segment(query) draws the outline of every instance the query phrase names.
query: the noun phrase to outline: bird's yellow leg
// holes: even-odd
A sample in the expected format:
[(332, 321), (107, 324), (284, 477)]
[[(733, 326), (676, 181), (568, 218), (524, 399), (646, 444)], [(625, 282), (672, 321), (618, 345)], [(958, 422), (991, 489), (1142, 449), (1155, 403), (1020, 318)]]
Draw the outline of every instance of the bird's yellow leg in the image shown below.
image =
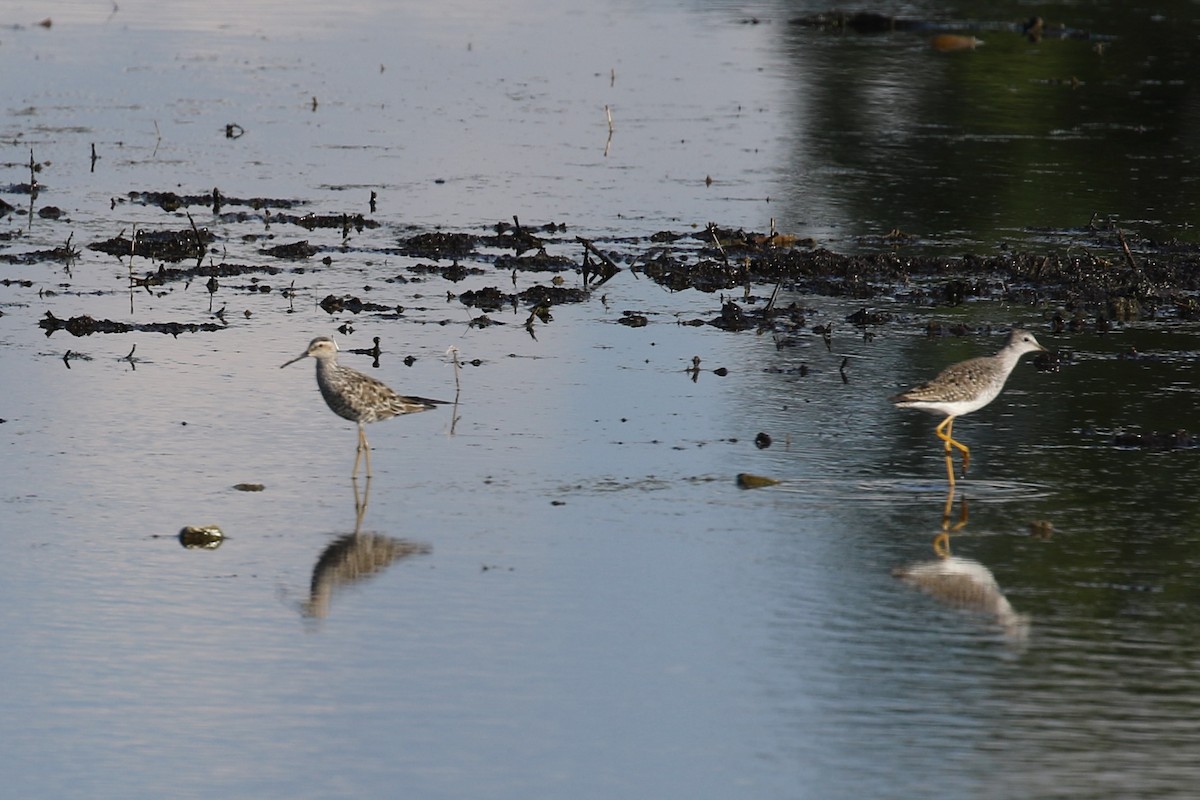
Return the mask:
[(968, 447), (952, 438), (952, 430), (954, 417), (950, 416), (941, 422), (935, 430), (936, 435), (945, 442), (945, 448), (949, 459), (952, 447), (959, 449), (962, 453), (963, 459), (962, 473), (965, 475), (969, 467), (970, 457), (970, 451)]
[(945, 444), (945, 451), (946, 469), (951, 492), (948, 502), (953, 496), (953, 489), (956, 481), (955, 479), (951, 443), (953, 440), (948, 433), (943, 432), (943, 427), (952, 429), (953, 417), (947, 417), (943, 422), (939, 424), (935, 430), (937, 436), (943, 440)]
[(954, 442), (950, 434), (952, 430), (953, 421), (954, 417), (948, 415), (935, 429), (935, 433), (945, 444), (945, 451), (949, 454), (951, 450), (951, 442)]

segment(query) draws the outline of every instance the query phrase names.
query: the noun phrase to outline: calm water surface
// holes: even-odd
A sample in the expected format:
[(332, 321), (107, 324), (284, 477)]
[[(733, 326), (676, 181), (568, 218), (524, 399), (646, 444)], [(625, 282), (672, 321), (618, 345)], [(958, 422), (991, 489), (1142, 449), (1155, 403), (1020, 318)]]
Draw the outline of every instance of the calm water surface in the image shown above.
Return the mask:
[[(1066, 797), (1188, 796), (1199, 778), (1197, 451), (1116, 447), (1113, 434), (1195, 428), (1200, 326), (1138, 321), (1109, 332), (1049, 333), (1050, 308), (979, 304), (952, 309), (884, 303), (894, 321), (865, 333), (843, 321), (857, 306), (820, 297), (792, 297), (835, 334), (780, 347), (768, 337), (677, 324), (717, 316), (720, 297), (665, 290), (625, 270), (586, 303), (561, 306), (529, 336), (525, 309), (490, 314), (500, 325), (478, 330), (456, 295), (467, 289), (519, 290), (551, 278), (491, 269), (464, 281), (394, 280), (420, 261), (395, 254), (396, 240), (434, 227), (479, 232), (499, 219), (568, 224), (549, 249), (579, 260), (578, 233), (634, 256), (647, 252), (646, 234), (707, 224), (786, 229), (840, 250), (871, 249), (894, 227), (921, 237), (918, 247), (1072, 246), (1093, 213), (1146, 237), (1194, 239), (1196, 158), (1193, 55), (1175, 39), (1195, 30), (1195, 7), (1173, 4), (1160, 17), (1101, 4), (1044, 8), (1045, 16), (1117, 38), (1102, 55), (1086, 41), (1030, 41), (998, 28), (972, 53), (934, 54), (923, 33), (844, 37), (784, 24), (814, 7), (650, 4), (391, 5), (366, 2), (339, 7), (263, 4), (11, 4), (0, 39), (7, 88), (0, 109), (7, 254), (103, 240), (126, 228), (187, 228), (187, 217), (125, 199), (141, 189), (305, 200), (299, 213), (364, 213), (375, 190), (381, 227), (350, 234), (269, 223), (250, 206), (189, 211), (218, 235), (217, 261), (280, 265), (281, 275), (225, 280), (212, 298), (199, 282), (128, 292), (129, 263), (85, 248), (75, 263), (4, 264), (0, 293), (0, 536), (2, 775), (14, 797), (89, 797)], [(952, 560), (934, 556), (947, 494), (931, 416), (892, 409), (885, 397), (960, 359), (995, 350), (1012, 323), (1071, 355), (1056, 373), (1021, 364), (1000, 401), (955, 425), (975, 456), (953, 504)], [(384, 339), (382, 364), (348, 353), (343, 360), (413, 394), (454, 399), (453, 345), (462, 361), (460, 405), (370, 427), (375, 472), (361, 524), (350, 479), (355, 430), (323, 407), (309, 362), (278, 370), (316, 334), (336, 334), (344, 349)], [(133, 322), (209, 322), (223, 305), (228, 327), (208, 334), (42, 335), (44, 312)], [(316, 303), (332, 292), (405, 307), (399, 318), (326, 314)], [(180, 527), (216, 523), (229, 538), (215, 551), (180, 548)], [(323, 249), (299, 271), (259, 249), (304, 238)], [(927, 320), (996, 325), (995, 335), (926, 339)], [(1012, 24), (1030, 11), (961, 6), (938, 16)], [(971, 609), (958, 608), (944, 589), (951, 569), (977, 586)], [(25, 183), (31, 150), (44, 167), (32, 218)], [(737, 489), (741, 471), (782, 480), (768, 490)], [(644, 329), (616, 324), (625, 310), (647, 315)], [(922, 592), (892, 573), (927, 575)]]

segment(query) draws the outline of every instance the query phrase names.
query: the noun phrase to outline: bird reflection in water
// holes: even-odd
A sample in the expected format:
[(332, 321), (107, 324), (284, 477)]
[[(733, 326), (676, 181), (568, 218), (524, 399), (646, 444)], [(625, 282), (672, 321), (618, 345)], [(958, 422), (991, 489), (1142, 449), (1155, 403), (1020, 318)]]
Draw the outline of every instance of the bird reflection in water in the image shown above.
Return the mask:
[(934, 537), (933, 548), (936, 556), (933, 560), (917, 562), (893, 569), (893, 575), (908, 585), (918, 589), (950, 607), (983, 614), (993, 618), (1003, 631), (1005, 638), (1012, 643), (1024, 643), (1029, 636), (1030, 620), (1028, 615), (1015, 611), (1001, 590), (992, 572), (979, 561), (951, 555), (949, 534), (962, 529), (967, 523), (967, 510), (965, 497), (962, 502), (959, 521), (951, 524), (951, 516), (954, 494), (952, 489), (943, 508), (942, 530)]
[(950, 486), (947, 493), (942, 516), (941, 529), (934, 538), (932, 544), (935, 554), (942, 558), (950, 557), (950, 534), (958, 531), (965, 527), (968, 521), (968, 503), (965, 494), (961, 497), (959, 518), (955, 523), (951, 523), (955, 491), (954, 487)]
[(313, 569), (309, 597), (302, 607), (303, 616), (322, 619), (328, 615), (333, 595), (338, 589), (364, 580), (383, 571), (396, 561), (417, 555), (429, 554), (432, 550), (429, 544), (360, 531), (366, 511), (370, 485), (369, 478), (360, 497), (357, 481), (353, 481), (356, 521), (354, 532), (339, 537), (322, 551)]

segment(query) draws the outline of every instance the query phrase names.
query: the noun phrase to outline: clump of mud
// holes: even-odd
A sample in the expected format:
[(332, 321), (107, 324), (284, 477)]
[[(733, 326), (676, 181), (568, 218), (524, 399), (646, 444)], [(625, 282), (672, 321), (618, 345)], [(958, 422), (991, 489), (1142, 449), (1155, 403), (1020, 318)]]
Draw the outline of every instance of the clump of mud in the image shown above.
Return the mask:
[(202, 258), (207, 251), (207, 245), (214, 241), (215, 235), (206, 229), (189, 228), (176, 231), (167, 230), (153, 231), (142, 229), (135, 231), (132, 239), (126, 238), (123, 232), (112, 238), (87, 245), (89, 249), (109, 254), (120, 258), (132, 256), (170, 262)]
[(44, 318), (37, 324), (44, 329), (47, 337), (59, 330), (64, 330), (76, 337), (88, 336), (97, 333), (125, 333), (137, 331), (169, 334), (176, 337), (183, 333), (193, 333), (201, 331), (213, 332), (223, 329), (224, 325), (213, 323), (183, 323), (177, 322), (132, 324), (103, 319), (98, 320), (86, 315), (75, 316), (65, 320), (54, 316), (51, 312), (47, 311)]

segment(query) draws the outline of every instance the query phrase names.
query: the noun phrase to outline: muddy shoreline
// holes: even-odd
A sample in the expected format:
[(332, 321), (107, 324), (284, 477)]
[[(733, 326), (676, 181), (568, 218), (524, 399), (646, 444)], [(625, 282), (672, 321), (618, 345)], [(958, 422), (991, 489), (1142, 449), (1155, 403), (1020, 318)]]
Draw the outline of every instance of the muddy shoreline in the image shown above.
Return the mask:
[[(1140, 320), (1167, 321), (1200, 319), (1200, 245), (1133, 237), (1111, 223), (1037, 233), (1051, 245), (1027, 250), (1002, 245), (993, 253), (940, 253), (927, 242), (897, 230), (879, 238), (876, 251), (847, 255), (822, 248), (810, 239), (712, 225), (685, 231), (661, 231), (649, 236), (586, 238), (565, 222), (524, 225), (517, 217), (481, 230), (394, 233), (363, 213), (296, 214), (302, 200), (226, 197), (216, 188), (211, 193), (131, 192), (122, 202), (158, 206), (187, 222), (121, 231), (110, 238), (75, 244), (73, 230), (64, 233), (62, 246), (30, 250), (20, 230), (7, 234), (0, 246), (0, 262), (28, 267), (43, 264), (70, 271), (89, 251), (111, 255), (127, 272), (127, 284), (110, 287), (113, 293), (135, 290), (153, 293), (170, 284), (200, 282), (212, 296), (219, 290), (290, 297), (298, 275), (353, 259), (386, 263), (391, 273), (378, 278), (392, 284), (441, 278), (453, 285), (493, 273), (502, 283), (446, 293), (476, 314), (472, 326), (488, 327), (487, 311), (525, 308), (544, 322), (554, 305), (585, 302), (624, 270), (675, 292), (691, 289), (714, 296), (713, 316), (685, 321), (730, 330), (793, 332), (805, 325), (802, 311), (778, 299), (789, 293), (860, 300), (865, 306), (846, 320), (860, 327), (886, 324), (890, 317), (869, 307), (882, 300), (920, 307), (954, 307), (973, 300), (993, 300), (1051, 309), (1056, 330), (1107, 330), (1112, 324)], [(82, 316), (59, 320), (48, 310), (37, 323), (48, 336), (61, 329), (77, 336), (137, 329), (172, 334), (219, 330), (225, 322), (165, 321), (136, 325)], [(401, 316), (405, 308), (348, 294), (327, 296), (318, 304), (329, 314)], [(210, 227), (196, 222), (191, 209), (211, 211)], [(34, 280), (6, 278), (2, 286), (30, 287)], [(516, 291), (517, 274), (536, 283)], [(630, 313), (620, 321), (637, 327), (638, 314)], [(396, 256), (416, 261), (396, 270)], [(334, 242), (313, 239), (324, 232), (334, 234)], [(55, 290), (71, 291), (70, 277)], [(249, 249), (252, 259), (230, 258)]]

